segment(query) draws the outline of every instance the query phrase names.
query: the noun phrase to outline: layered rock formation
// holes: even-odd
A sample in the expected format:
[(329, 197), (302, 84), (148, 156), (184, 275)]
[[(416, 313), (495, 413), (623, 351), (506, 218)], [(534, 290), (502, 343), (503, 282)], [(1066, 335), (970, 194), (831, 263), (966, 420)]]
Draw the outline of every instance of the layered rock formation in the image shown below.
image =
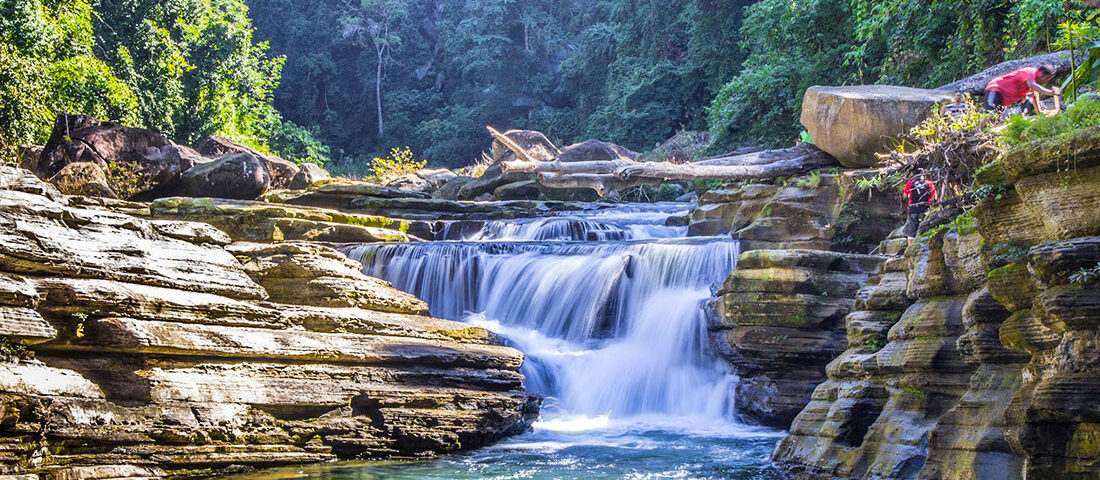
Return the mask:
[(210, 474), (255, 467), (346, 458), (420, 455), (476, 447), (526, 429), (536, 413), (539, 400), (525, 393), (519, 367), (524, 357), (481, 328), (425, 317), (426, 304), (362, 273), (337, 250), (315, 244), (290, 242), (276, 245), (238, 243), (210, 225), (173, 220), (148, 220), (100, 209), (78, 207), (29, 172), (0, 165), (0, 354), (7, 358), (0, 366), (0, 474), (30, 474), (29, 478), (136, 478)]
[(720, 353), (735, 366), (741, 380), (734, 394), (738, 412), (758, 422), (779, 428), (787, 428), (797, 413), (809, 402), (811, 391), (826, 378), (824, 365), (844, 350), (844, 317), (855, 305), (854, 295), (883, 261), (881, 257), (810, 250), (754, 250), (742, 254), (738, 260), (738, 267), (718, 293), (716, 321), (711, 323), (712, 342)]
[[(774, 456), (795, 478), (1046, 479), (1090, 479), (1100, 477), (1100, 450), (1097, 445), (1100, 417), (1095, 399), (1100, 377), (1096, 333), (1100, 312), (1100, 178), (1100, 133), (1091, 127), (1074, 138), (1050, 139), (1016, 148), (980, 172), (977, 193), (984, 197), (975, 213), (976, 226), (963, 218), (908, 247), (904, 263), (889, 261), (879, 282), (860, 293), (860, 311), (849, 315), (848, 350), (828, 366), (829, 381), (819, 386)], [(912, 300), (895, 324), (890, 318)], [(867, 340), (886, 332), (885, 343)], [(897, 275), (906, 274), (904, 296)]]
[(903, 221), (904, 208), (900, 196), (894, 191), (867, 193), (856, 188), (856, 179), (870, 173), (858, 171), (824, 173), (820, 171), (781, 182), (745, 184), (739, 187), (710, 190), (699, 199), (699, 206), (689, 215), (689, 235), (697, 236), (729, 234), (743, 242), (743, 250), (768, 249), (801, 249), (834, 250), (867, 253)]

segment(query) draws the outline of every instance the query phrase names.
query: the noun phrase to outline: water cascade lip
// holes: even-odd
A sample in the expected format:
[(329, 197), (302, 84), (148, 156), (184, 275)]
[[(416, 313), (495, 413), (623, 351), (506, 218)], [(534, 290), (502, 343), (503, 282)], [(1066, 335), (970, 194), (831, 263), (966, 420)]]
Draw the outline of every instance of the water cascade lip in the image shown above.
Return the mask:
[[(493, 330), (528, 355), (523, 369), (529, 390), (547, 396), (541, 421), (534, 428), (568, 433), (608, 429), (623, 422), (639, 425), (638, 421), (664, 428), (674, 424), (703, 428), (704, 425), (729, 424), (733, 420), (732, 390), (737, 380), (727, 364), (710, 354), (704, 303), (713, 295), (712, 288), (723, 281), (735, 267), (740, 243), (728, 237), (685, 238), (686, 227), (665, 227), (665, 218), (687, 211), (685, 204), (630, 205), (582, 214), (488, 223), (474, 236), (465, 240), (347, 247), (346, 254), (364, 264), (365, 273), (391, 281), (396, 286), (428, 302), (432, 316), (461, 320)], [(663, 427), (651, 422), (656, 418), (677, 419)]]

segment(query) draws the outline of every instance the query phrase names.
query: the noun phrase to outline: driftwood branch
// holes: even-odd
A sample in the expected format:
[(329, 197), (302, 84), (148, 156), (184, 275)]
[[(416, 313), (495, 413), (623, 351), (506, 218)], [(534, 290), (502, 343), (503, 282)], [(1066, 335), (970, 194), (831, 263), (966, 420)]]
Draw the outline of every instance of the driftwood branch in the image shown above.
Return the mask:
[(506, 135), (500, 132), (491, 126), (486, 127), (490, 134), (492, 136), (507, 148), (515, 153), (518, 157), (524, 161), (532, 162), (535, 161), (527, 151)]

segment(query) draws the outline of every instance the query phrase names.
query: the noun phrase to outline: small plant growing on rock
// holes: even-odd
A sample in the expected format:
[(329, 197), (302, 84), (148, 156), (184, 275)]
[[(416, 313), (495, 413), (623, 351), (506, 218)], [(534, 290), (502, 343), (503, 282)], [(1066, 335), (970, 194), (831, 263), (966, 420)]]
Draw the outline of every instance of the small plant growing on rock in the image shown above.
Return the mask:
[(0, 336), (0, 362), (12, 362), (24, 359), (29, 359), (34, 357), (34, 353), (29, 348), (27, 344), (24, 340), (17, 339), (5, 336)]
[(386, 183), (404, 175), (416, 173), (416, 172), (425, 168), (427, 162), (423, 160), (417, 161), (411, 149), (408, 146), (400, 148), (392, 148), (389, 157), (383, 158), (375, 157), (371, 163), (371, 175), (366, 180), (382, 184)]
[(1071, 283), (1078, 284), (1084, 284), (1100, 280), (1100, 262), (1098, 262), (1096, 266), (1091, 268), (1082, 268), (1070, 275), (1068, 279)]

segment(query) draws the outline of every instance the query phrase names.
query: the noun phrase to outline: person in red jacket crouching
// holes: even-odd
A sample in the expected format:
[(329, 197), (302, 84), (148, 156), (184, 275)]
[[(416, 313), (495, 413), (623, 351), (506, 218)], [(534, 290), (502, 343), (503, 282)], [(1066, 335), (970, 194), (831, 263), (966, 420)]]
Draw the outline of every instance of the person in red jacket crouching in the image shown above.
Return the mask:
[[(985, 91), (985, 109), (992, 111), (1002, 111), (1007, 108), (1023, 101), (1033, 92), (1049, 96), (1056, 96), (1062, 94), (1058, 87), (1047, 88), (1042, 85), (1054, 79), (1055, 69), (1052, 65), (1041, 65), (1037, 67), (1024, 67), (1005, 75), (996, 78), (987, 84)], [(1030, 113), (1034, 113), (1040, 110), (1039, 106), (1029, 102), (1024, 104), (1024, 109)]]
[(908, 203), (908, 214), (907, 221), (903, 230), (907, 237), (915, 237), (920, 223), (929, 209), (932, 202), (936, 199), (938, 192), (933, 182), (926, 177), (925, 173), (922, 170), (917, 176), (908, 181), (904, 189), (904, 193)]

